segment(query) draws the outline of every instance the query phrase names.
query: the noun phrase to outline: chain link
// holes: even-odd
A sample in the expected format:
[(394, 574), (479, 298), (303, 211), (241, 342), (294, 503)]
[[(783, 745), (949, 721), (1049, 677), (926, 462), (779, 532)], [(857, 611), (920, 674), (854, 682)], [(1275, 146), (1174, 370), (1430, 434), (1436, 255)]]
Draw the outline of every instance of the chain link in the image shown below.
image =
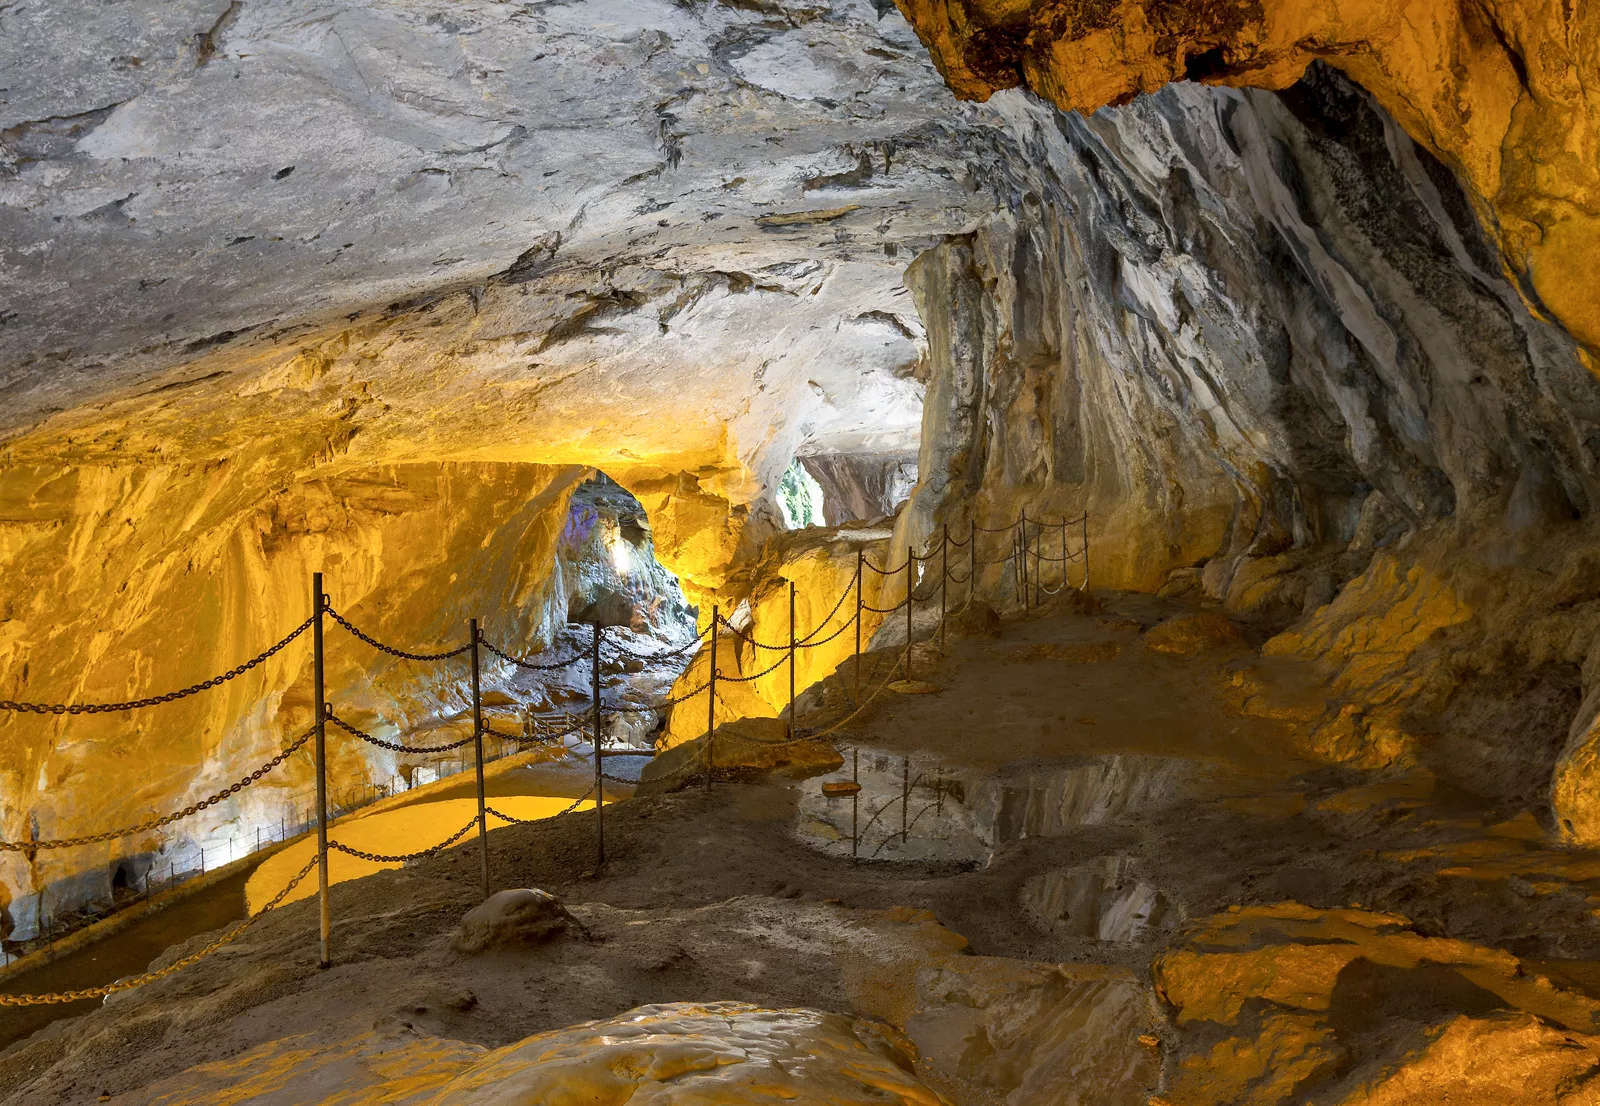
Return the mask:
[(567, 660), (545, 664), (538, 664), (511, 655), (503, 651), (486, 640), (480, 638), (481, 644), (491, 653), (503, 660), (525, 670), (536, 671), (553, 671), (565, 668), (583, 658), (583, 654), (576, 654), (571, 658)]
[(316, 618), (312, 616), (262, 653), (220, 675), (179, 690), (130, 701), (115, 703), (65, 704), (47, 704), (0, 700), (0, 710), (27, 713), (63, 715), (95, 714), (142, 708), (175, 701), (215, 688), (251, 670), (278, 653), (311, 627)]
[(232, 927), (201, 950), (184, 957), (161, 969), (118, 980), (106, 985), (64, 992), (33, 994), (0, 994), (0, 1007), (14, 1007), (61, 1004), (105, 997), (113, 993), (133, 989), (169, 976), (196, 963), (236, 940), (268, 913), (279, 907), (286, 898), (316, 866), (319, 858), (314, 855), (289, 883), (255, 915)]
[(485, 807), (485, 812), (509, 823), (516, 824), (532, 824), (552, 818), (557, 818), (573, 812), (584, 802), (590, 799), (596, 791), (592, 786), (585, 794), (577, 799), (565, 809), (556, 814), (534, 819), (527, 819), (519, 818), (505, 814), (491, 807)]
[[(645, 713), (651, 711), (662, 711), (692, 699), (709, 688), (709, 680), (692, 690), (681, 695), (665, 700), (661, 703), (642, 706), (632, 706), (614, 705), (603, 707), (603, 710), (615, 713)], [(728, 678), (719, 676), (719, 680)]]
[(475, 815), (463, 828), (444, 841), (431, 847), (414, 853), (391, 855), (373, 853), (353, 848), (331, 839), (328, 843), (328, 848), (356, 858), (379, 863), (401, 863), (430, 856), (453, 845), (477, 826), (478, 819)]
[(151, 831), (191, 816), (235, 794), (258, 781), (282, 763), (305, 744), (315, 733), (314, 726), (290, 745), (281, 750), (275, 757), (220, 792), (173, 813), (153, 818), (132, 827), (73, 838), (32, 841), (23, 843), (0, 841), (0, 851), (29, 853), (34, 850), (65, 848), (110, 841)]
[(376, 746), (404, 754), (425, 754), (452, 751), (473, 743), (474, 737), (470, 736), (459, 741), (443, 745), (411, 747), (378, 739), (353, 726), (330, 712), (325, 715), (327, 721), (355, 737)]
[(437, 653), (415, 653), (402, 650), (384, 643), (363, 632), (330, 605), (323, 608), (330, 617), (354, 636), (379, 651), (399, 658), (416, 661), (437, 661), (452, 658), (467, 652), (472, 648), (470, 642), (451, 650)]
[(707, 628), (698, 632), (694, 638), (685, 644), (669, 650), (652, 653), (642, 653), (631, 650), (617, 642), (613, 641), (612, 645), (622, 654), (642, 661), (655, 661), (675, 657), (700, 646), (710, 628), (709, 623)]
[(732, 683), (748, 683), (770, 674), (789, 662), (787, 656), (778, 658), (770, 667), (751, 675), (745, 676), (730, 676), (720, 673), (716, 673), (716, 678), (719, 682)]

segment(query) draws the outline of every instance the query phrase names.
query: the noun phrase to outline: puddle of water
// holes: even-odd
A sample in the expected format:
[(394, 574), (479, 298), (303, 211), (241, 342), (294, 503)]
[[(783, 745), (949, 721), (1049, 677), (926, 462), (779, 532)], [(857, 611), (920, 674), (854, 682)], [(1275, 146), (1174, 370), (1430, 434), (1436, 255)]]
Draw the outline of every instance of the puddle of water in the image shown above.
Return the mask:
[(1171, 928), (1179, 922), (1178, 911), (1157, 888), (1136, 878), (1132, 859), (1124, 857), (1105, 857), (1091, 864), (1044, 873), (1027, 882), (1021, 893), (1022, 904), (1035, 925), (1045, 932), (1109, 942), (1129, 942), (1141, 940), (1151, 931)]
[[(984, 863), (996, 848), (1025, 837), (1061, 835), (1078, 826), (1113, 823), (1136, 811), (1165, 804), (1193, 772), (1190, 762), (1157, 757), (1116, 755), (1074, 758), (1058, 765), (1009, 766), (996, 772), (952, 767), (927, 758), (907, 758), (865, 749), (847, 757), (842, 770), (804, 784), (798, 809), (797, 834), (806, 844), (832, 855), (856, 855), (864, 858)], [(859, 793), (841, 792), (839, 784), (859, 783)]]

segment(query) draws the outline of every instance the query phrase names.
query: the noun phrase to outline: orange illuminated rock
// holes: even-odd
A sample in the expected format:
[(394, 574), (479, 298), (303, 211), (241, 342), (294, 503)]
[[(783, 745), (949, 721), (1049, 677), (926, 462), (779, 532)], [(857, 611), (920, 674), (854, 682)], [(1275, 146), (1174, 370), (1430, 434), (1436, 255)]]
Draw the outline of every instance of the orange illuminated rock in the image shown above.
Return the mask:
[(1146, 647), (1155, 652), (1174, 656), (1189, 657), (1211, 650), (1242, 648), (1246, 646), (1244, 636), (1237, 626), (1225, 616), (1212, 612), (1200, 612), (1171, 619), (1158, 625), (1145, 633), (1143, 640)]
[(1418, 140), (1462, 177), (1487, 226), (1496, 228), (1507, 265), (1528, 278), (1539, 300), (1592, 349), (1600, 349), (1600, 300), (1588, 269), (1600, 237), (1600, 112), (1595, 74), (1600, 71), (1600, 14), (1593, 9), (1502, 0), (1468, 6), (1419, 0), (1386, 3), (1375, 0), (1270, 0), (1254, 6), (1216, 0), (1165, 5), (1144, 0), (1050, 0), (1023, 5), (1009, 0), (898, 0), (957, 95), (983, 100), (999, 89), (1022, 85), (1064, 108), (1090, 112), (1182, 80), (1281, 89), (1295, 83), (1312, 60), (1323, 59), (1360, 83)]

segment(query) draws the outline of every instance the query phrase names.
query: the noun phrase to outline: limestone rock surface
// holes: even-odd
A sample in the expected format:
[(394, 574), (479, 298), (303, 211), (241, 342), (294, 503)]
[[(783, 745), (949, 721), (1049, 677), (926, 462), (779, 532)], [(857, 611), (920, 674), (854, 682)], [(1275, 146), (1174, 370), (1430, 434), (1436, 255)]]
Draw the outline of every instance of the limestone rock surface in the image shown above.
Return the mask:
[(519, 888), (497, 892), (464, 915), (451, 946), (458, 952), (475, 954), (499, 947), (513, 948), (546, 942), (564, 933), (572, 918), (558, 899), (549, 893), (535, 888)]
[(1280, 89), (1291, 86), (1314, 60), (1323, 59), (1358, 82), (1418, 140), (1463, 179), (1472, 204), (1498, 235), (1501, 256), (1527, 282), (1529, 304), (1547, 307), (1590, 347), (1590, 363), (1600, 343), (1600, 302), (1586, 262), (1600, 240), (1600, 16), (1591, 8), (1502, 0), (1480, 3), (1269, 0), (1254, 5), (1208, 2), (1169, 5), (1140, 0), (1051, 0), (1021, 5), (1000, 0), (897, 0), (958, 93), (982, 99), (1001, 89), (1024, 85), (1063, 108), (1087, 112), (1181, 81)]

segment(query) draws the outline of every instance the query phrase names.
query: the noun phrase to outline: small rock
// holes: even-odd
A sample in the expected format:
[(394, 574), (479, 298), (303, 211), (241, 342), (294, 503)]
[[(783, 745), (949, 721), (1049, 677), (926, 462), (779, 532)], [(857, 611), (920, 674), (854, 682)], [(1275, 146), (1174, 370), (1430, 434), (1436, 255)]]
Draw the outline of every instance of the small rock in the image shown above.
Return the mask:
[(1001, 619), (997, 612), (989, 605), (980, 601), (973, 601), (951, 615), (949, 621), (949, 630), (958, 636), (992, 638), (999, 638), (1001, 631)]
[(1156, 652), (1174, 656), (1191, 657), (1210, 649), (1242, 647), (1247, 643), (1240, 629), (1223, 615), (1213, 612), (1200, 612), (1176, 617), (1158, 625), (1146, 633), (1143, 640), (1146, 647)]
[(480, 700), (482, 706), (486, 708), (503, 707), (515, 707), (521, 705), (518, 700), (503, 690), (490, 690), (483, 693)]
[(556, 897), (543, 890), (524, 888), (498, 892), (465, 914), (451, 946), (459, 952), (467, 954), (481, 953), (491, 948), (528, 946), (548, 941), (564, 933), (572, 919)]

